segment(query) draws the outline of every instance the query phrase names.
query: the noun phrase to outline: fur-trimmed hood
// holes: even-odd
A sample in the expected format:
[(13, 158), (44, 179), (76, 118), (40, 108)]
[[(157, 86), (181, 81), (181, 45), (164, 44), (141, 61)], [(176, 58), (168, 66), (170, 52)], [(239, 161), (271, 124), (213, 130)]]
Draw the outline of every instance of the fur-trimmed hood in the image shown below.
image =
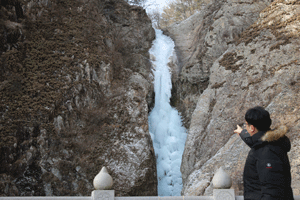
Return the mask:
[(276, 141), (281, 138), (287, 133), (288, 129), (286, 126), (283, 125), (273, 130), (267, 131), (263, 137), (260, 139), (263, 141), (272, 142)]

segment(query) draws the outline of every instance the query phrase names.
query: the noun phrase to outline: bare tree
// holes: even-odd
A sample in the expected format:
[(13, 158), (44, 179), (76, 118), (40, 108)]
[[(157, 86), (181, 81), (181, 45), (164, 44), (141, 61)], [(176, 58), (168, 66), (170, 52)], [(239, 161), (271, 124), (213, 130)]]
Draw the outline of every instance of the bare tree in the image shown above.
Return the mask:
[(127, 2), (132, 5), (137, 5), (138, 6), (145, 7), (145, 6), (147, 2), (147, 0), (124, 0)]
[(161, 28), (160, 26), (161, 18), (161, 14), (158, 8), (156, 9), (152, 9), (152, 10), (148, 12), (148, 16), (151, 20), (154, 28), (160, 29)]
[(189, 17), (195, 13), (201, 6), (201, 4), (205, 2), (210, 0), (175, 0), (168, 4), (168, 6), (164, 8), (162, 14), (161, 13), (160, 25), (162, 28), (170, 25), (176, 22), (182, 21), (183, 20)]

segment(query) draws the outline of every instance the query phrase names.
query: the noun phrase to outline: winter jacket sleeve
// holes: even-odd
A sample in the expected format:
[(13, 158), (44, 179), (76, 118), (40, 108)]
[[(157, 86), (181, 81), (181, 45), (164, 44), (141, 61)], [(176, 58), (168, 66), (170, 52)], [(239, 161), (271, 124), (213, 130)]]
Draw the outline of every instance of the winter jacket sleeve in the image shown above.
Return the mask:
[(253, 143), (252, 138), (249, 133), (248, 133), (246, 129), (243, 129), (241, 133), (240, 134), (241, 139), (250, 147), (252, 147)]

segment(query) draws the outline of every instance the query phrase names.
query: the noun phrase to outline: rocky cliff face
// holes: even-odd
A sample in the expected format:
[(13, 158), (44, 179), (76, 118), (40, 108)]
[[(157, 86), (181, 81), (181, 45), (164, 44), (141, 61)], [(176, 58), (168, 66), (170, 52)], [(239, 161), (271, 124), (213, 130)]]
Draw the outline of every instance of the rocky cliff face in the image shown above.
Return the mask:
[(174, 106), (183, 114), (185, 126), (189, 127), (192, 114), (196, 106), (200, 94), (205, 90), (209, 83), (210, 69), (214, 61), (225, 52), (234, 41), (243, 31), (257, 20), (260, 11), (270, 4), (271, 0), (255, 1), (257, 0), (230, 0), (226, 1), (214, 0), (203, 6), (203, 9), (184, 21), (167, 28), (164, 32), (172, 38), (176, 44), (176, 57), (173, 68), (173, 91), (171, 100)]
[(17, 1), (1, 1), (0, 20), (0, 100), (0, 156), (0, 196), (57, 195), (63, 196), (90, 195), (93, 189), (92, 180), (102, 167), (106, 166), (114, 181), (115, 195), (139, 195), (144, 196), (157, 194), (156, 165), (150, 136), (148, 130), (148, 107), (152, 102), (153, 90), (148, 51), (155, 36), (151, 23), (143, 9), (129, 5), (120, 0), (21, 0)]
[[(292, 149), (289, 155), (292, 169), (292, 185), (295, 195), (299, 195), (300, 181), (298, 165), (299, 165), (299, 156), (300, 105), (299, 97), (300, 75), (299, 67), (300, 47), (299, 35), (300, 25), (300, 2), (295, 0), (276, 0), (271, 3), (267, 1), (228, 1), (215, 10), (215, 16), (223, 16), (211, 21), (212, 26), (211, 30), (204, 29), (203, 25), (209, 17), (199, 14), (198, 22), (192, 22), (200, 24), (184, 35), (190, 34), (189, 38), (196, 38), (201, 42), (196, 45), (186, 45), (205, 53), (190, 52), (183, 46), (177, 51), (180, 53), (185, 50), (184, 54), (183, 67), (178, 75), (179, 79), (187, 80), (195, 76), (200, 81), (205, 75), (207, 80), (207, 87), (203, 92), (196, 90), (200, 95), (199, 99), (191, 90), (179, 93), (177, 99), (184, 108), (194, 104), (189, 104), (185, 97), (190, 96), (197, 100), (196, 108), (192, 112), (187, 140), (181, 170), (183, 174), (184, 187), (182, 193), (186, 195), (207, 195), (212, 194), (211, 180), (216, 170), (221, 166), (230, 174), (233, 180), (233, 187), (237, 194), (242, 194), (242, 177), (244, 162), (249, 149), (233, 131), (237, 124), (244, 123), (244, 114), (248, 108), (258, 105), (265, 107), (270, 113), (273, 120), (272, 128), (283, 124), (289, 127), (288, 135), (292, 143)], [(192, 82), (186, 84), (181, 80), (176, 80), (176, 84), (180, 83), (184, 87), (176, 91), (185, 90)], [(173, 27), (169, 31), (177, 42), (181, 35), (172, 33)], [(230, 2), (235, 9), (226, 12), (225, 8)], [(189, 65), (194, 56), (198, 57), (198, 64)], [(238, 20), (242, 24), (238, 30), (234, 25)], [(251, 7), (256, 11), (250, 16), (245, 13), (251, 13)], [(248, 4), (242, 9), (238, 9), (244, 4)], [(228, 17), (225, 21), (227, 13), (233, 13)], [(218, 34), (209, 32), (218, 30)], [(245, 26), (253, 24), (246, 29)], [(189, 112), (185, 117), (189, 118)], [(238, 10), (243, 11), (238, 14)], [(232, 20), (232, 25), (228, 22)]]

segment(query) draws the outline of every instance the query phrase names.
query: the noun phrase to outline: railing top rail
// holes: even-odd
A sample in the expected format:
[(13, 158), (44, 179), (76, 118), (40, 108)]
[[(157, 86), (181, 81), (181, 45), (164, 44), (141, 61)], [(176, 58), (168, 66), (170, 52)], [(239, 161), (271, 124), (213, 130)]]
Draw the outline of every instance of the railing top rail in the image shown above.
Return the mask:
[[(212, 200), (214, 199), (213, 196), (181, 196), (163, 197), (155, 196), (143, 197), (133, 196), (135, 197), (129, 196), (131, 197), (114, 197), (114, 200)], [(21, 196), (19, 197), (0, 197), (0, 200), (48, 200), (90, 200), (93, 198), (90, 196), (85, 196), (79, 197), (75, 196), (71, 197), (59, 196), (51, 196), (53, 197), (47, 196), (31, 196), (29, 197)], [(242, 200), (244, 199), (243, 196), (235, 196), (235, 200)], [(296, 200), (300, 200), (300, 196), (294, 196), (294, 199)]]
[(29, 197), (21, 196), (19, 197), (0, 197), (0, 200), (32, 200), (30, 199), (35, 200), (91, 200), (91, 196), (82, 196), (78, 197), (74, 196), (70, 197), (57, 196), (53, 197), (55, 196), (31, 196)]

